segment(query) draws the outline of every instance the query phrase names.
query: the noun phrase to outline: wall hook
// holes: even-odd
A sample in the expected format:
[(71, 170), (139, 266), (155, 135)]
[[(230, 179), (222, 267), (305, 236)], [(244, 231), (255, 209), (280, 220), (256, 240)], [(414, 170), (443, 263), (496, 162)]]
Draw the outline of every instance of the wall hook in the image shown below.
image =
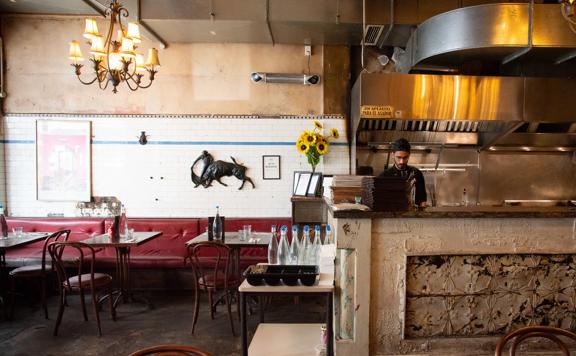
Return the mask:
[(139, 140), (138, 142), (142, 145), (146, 145), (148, 142), (147, 137), (145, 131), (141, 131), (141, 135), (139, 136)]

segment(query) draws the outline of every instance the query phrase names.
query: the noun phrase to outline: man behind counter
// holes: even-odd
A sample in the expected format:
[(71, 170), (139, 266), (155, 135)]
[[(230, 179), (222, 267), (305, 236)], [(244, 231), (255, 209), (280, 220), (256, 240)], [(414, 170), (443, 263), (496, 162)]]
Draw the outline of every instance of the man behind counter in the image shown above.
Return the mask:
[(384, 171), (380, 176), (387, 176), (402, 177), (408, 180), (414, 179), (415, 191), (414, 204), (419, 207), (426, 207), (427, 197), (424, 176), (420, 170), (412, 166), (407, 165), (409, 160), (411, 147), (409, 142), (405, 138), (400, 138), (392, 143), (391, 147), (393, 154), (394, 162), (394, 166)]

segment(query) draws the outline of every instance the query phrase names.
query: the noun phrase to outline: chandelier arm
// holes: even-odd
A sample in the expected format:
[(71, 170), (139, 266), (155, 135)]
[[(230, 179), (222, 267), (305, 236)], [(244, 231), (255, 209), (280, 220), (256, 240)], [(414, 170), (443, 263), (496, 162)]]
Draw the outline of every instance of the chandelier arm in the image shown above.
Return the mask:
[(561, 5), (561, 10), (562, 16), (563, 16), (565, 20), (574, 25), (576, 25), (576, 20), (572, 19), (568, 14), (568, 12), (565, 5)]
[(149, 81), (150, 82), (146, 85), (139, 85), (140, 88), (143, 89), (149, 88), (152, 84), (154, 80), (154, 74), (158, 72), (156, 71), (155, 71), (147, 69), (150, 74)]
[(94, 83), (95, 81), (99, 79), (98, 76), (96, 76), (90, 81), (83, 81), (80, 76), (81, 75), (77, 75), (78, 80), (83, 84), (86, 85), (90, 85)]
[[(131, 77), (127, 77), (125, 74), (124, 76), (124, 80), (126, 84), (129, 88), (130, 90), (135, 91), (140, 87), (138, 82), (137, 82)], [(131, 82), (135, 84), (137, 86), (133, 87), (132, 87)]]

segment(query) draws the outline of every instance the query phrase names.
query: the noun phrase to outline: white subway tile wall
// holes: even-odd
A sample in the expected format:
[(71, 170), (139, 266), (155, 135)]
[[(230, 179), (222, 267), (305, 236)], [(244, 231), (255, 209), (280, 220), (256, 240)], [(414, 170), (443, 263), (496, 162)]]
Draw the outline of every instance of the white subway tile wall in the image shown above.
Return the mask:
[[(66, 216), (80, 216), (75, 202), (46, 202), (36, 200), (36, 163), (35, 120), (88, 120), (92, 122), (92, 196), (116, 196), (125, 204), (130, 216), (139, 217), (201, 217), (214, 213), (216, 204), (220, 206), (220, 214), (231, 217), (286, 217), (291, 215), (291, 203), (293, 170), (311, 170), (305, 156), (296, 152), (295, 141), (302, 130), (314, 128), (311, 118), (223, 118), (123, 116), (9, 115), (5, 117), (3, 148), (6, 159), (6, 199), (10, 216), (46, 216), (51, 213)], [(247, 174), (254, 181), (255, 189), (247, 183), (242, 190), (238, 190), (241, 182), (232, 176), (221, 179), (228, 187), (215, 182), (211, 188), (195, 187), (191, 181), (191, 164), (206, 149), (217, 160), (231, 161), (230, 156), (248, 168)], [(328, 130), (335, 126), (341, 133), (340, 139), (335, 140), (317, 170), (326, 174), (349, 174), (349, 149), (345, 135), (346, 120), (339, 118), (325, 118), (320, 120)], [(262, 180), (262, 155), (281, 155), (281, 180)], [(144, 146), (137, 143), (141, 130), (146, 132), (149, 143)]]

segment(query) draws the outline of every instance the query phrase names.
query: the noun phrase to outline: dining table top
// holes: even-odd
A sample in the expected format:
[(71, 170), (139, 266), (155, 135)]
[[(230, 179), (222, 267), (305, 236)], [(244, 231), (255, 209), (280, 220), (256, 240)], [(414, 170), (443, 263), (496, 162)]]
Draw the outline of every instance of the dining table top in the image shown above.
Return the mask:
[[(224, 243), (229, 246), (233, 248), (250, 247), (267, 247), (270, 241), (271, 232), (252, 232), (250, 236), (244, 240), (240, 240), (238, 232), (234, 231), (232, 232), (225, 232), (225, 236)], [(192, 245), (196, 243), (209, 241), (208, 238), (208, 232), (204, 232), (198, 236), (186, 242), (186, 246)]]
[(152, 239), (163, 234), (159, 231), (150, 231), (148, 232), (133, 232), (132, 238), (128, 238), (124, 235), (120, 235), (120, 240), (113, 240), (109, 234), (103, 234), (97, 235), (81, 241), (83, 243), (90, 245), (94, 247), (130, 247), (139, 246)]
[(51, 232), (23, 232), (20, 236), (16, 236), (16, 235), (12, 233), (8, 233), (8, 237), (0, 237), (0, 249), (6, 249), (20, 246), (24, 245), (45, 239), (46, 237), (50, 236)]

